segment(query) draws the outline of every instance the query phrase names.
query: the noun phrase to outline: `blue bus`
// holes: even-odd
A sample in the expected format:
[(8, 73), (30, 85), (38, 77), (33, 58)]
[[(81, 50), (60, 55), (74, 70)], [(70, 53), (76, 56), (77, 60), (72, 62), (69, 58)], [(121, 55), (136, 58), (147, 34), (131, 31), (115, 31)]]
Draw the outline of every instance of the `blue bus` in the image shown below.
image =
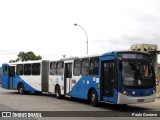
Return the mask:
[(49, 66), (49, 61), (41, 60), (39, 61), (29, 61), (25, 62), (11, 63), (6, 63), (2, 64), (2, 88), (16, 90), (18, 90), (19, 93), (22, 94), (26, 92), (36, 92), (36, 93), (41, 91), (46, 92), (48, 92), (48, 80), (49, 74), (48, 76)]
[[(85, 99), (90, 101), (92, 105), (96, 106), (99, 102), (117, 104), (132, 104), (141, 103), (154, 102), (155, 100), (156, 85), (154, 68), (150, 54), (142, 52), (128, 51), (116, 51), (112, 52), (108, 52), (104, 54), (100, 55), (89, 56), (76, 58), (65, 59), (54, 61), (41, 61), (38, 66), (36, 62), (24, 63), (2, 64), (2, 87), (8, 89), (14, 89), (19, 91), (19, 93), (23, 93), (26, 91), (43, 92), (47, 92), (55, 94), (57, 98), (62, 98), (62, 96), (72, 98), (70, 97)], [(25, 73), (26, 70), (29, 70), (29, 75)], [(34, 76), (34, 69), (38, 70)], [(30, 66), (26, 68), (26, 64)], [(34, 67), (36, 63), (37, 68)], [(8, 71), (13, 71), (11, 73)], [(7, 72), (8, 74), (4, 73)], [(45, 65), (42, 64), (45, 63)]]

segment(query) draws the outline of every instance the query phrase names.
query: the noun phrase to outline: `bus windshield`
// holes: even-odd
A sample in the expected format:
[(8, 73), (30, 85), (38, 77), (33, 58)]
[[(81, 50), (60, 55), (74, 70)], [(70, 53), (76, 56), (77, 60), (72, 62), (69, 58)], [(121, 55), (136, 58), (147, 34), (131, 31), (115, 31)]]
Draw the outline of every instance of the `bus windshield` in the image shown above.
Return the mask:
[(154, 87), (155, 83), (154, 77), (153, 64), (150, 62), (138, 61), (126, 60), (122, 62), (122, 73), (123, 85), (127, 88), (147, 88)]

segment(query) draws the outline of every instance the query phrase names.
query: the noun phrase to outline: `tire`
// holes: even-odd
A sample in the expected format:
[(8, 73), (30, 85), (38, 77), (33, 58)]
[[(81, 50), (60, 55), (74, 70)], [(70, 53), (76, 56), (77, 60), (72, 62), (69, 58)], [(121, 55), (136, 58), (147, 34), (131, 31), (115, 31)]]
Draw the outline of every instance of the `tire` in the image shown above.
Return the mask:
[(24, 85), (23, 84), (19, 84), (17, 90), (18, 88), (18, 93), (20, 94), (24, 94), (25, 92)]
[(98, 96), (96, 90), (93, 89), (90, 93), (90, 99), (89, 99), (92, 105), (96, 107), (98, 104)]
[(55, 91), (56, 98), (58, 99), (62, 98), (61, 91), (59, 86), (56, 86)]

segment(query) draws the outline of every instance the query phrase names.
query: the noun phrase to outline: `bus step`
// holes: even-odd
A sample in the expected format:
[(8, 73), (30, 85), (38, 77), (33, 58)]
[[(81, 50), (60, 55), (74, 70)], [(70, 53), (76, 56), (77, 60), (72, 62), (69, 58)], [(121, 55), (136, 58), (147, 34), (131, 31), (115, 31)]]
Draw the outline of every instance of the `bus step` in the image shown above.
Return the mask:
[(70, 98), (72, 97), (68, 95), (64, 95), (66, 96), (65, 97)]
[(113, 104), (115, 103), (103, 101), (99, 101), (103, 103)]

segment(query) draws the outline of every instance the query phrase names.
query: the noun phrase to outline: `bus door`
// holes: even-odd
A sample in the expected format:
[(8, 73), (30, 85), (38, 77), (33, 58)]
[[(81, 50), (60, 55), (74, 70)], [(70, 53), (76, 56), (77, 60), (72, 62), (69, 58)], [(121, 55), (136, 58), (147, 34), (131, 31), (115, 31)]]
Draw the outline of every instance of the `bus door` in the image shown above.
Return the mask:
[(71, 95), (70, 90), (71, 92), (72, 86), (72, 63), (65, 63), (65, 67), (64, 76), (64, 94)]
[(9, 66), (7, 64), (3, 64), (2, 67), (2, 73), (3, 71), (2, 76), (2, 88), (9, 89), (9, 84), (8, 71)]
[(8, 77), (8, 89), (13, 89), (13, 87), (15, 76), (15, 66), (9, 66)]
[(107, 60), (105, 61), (101, 61), (101, 100), (104, 101), (112, 102), (114, 101), (113, 97), (114, 99), (114, 88), (115, 76), (115, 72), (114, 61), (112, 60)]

